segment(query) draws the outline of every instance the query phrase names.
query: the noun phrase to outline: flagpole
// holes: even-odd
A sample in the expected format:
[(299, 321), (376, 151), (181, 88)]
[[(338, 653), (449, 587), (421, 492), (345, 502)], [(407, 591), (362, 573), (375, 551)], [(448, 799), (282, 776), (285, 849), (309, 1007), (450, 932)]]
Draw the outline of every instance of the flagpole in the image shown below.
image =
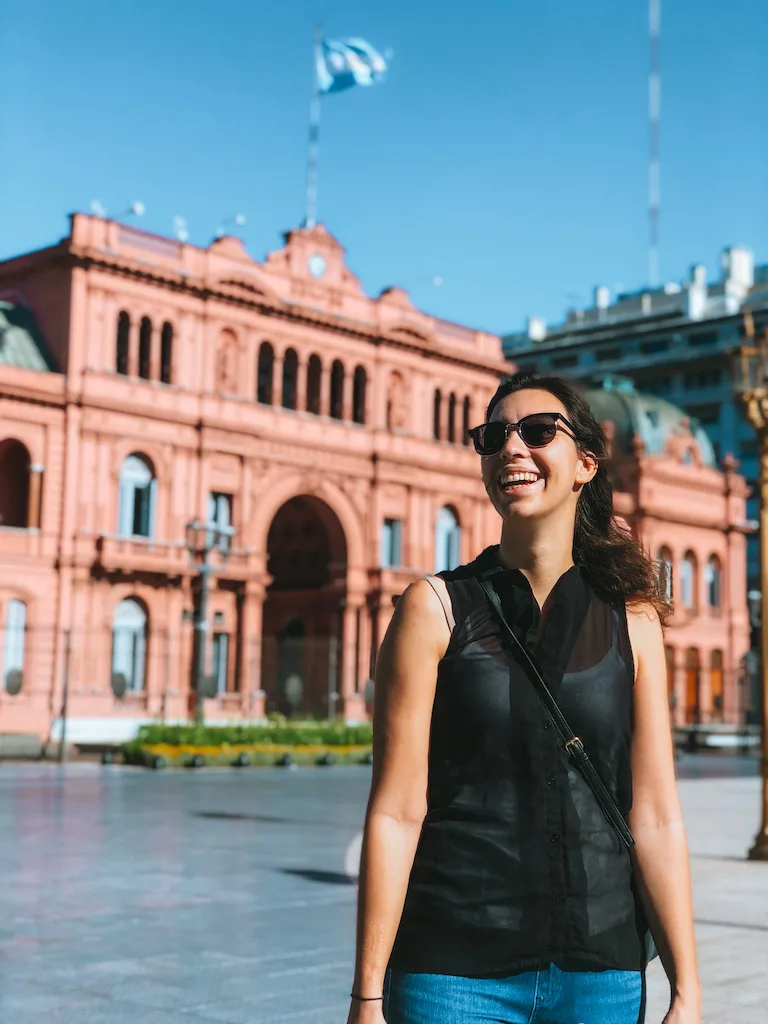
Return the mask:
[(318, 76), (318, 63), (322, 54), (322, 26), (317, 26), (314, 33), (314, 45), (313, 78), (312, 93), (310, 105), (308, 143), (305, 228), (313, 229), (316, 225), (318, 186), (319, 138), (321, 105)]

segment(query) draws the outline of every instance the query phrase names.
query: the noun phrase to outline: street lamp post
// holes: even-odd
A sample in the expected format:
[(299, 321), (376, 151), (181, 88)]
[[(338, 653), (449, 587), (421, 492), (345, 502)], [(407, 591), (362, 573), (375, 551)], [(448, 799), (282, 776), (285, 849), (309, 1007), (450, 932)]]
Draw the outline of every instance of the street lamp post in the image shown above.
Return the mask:
[[(193, 656), (196, 723), (202, 724), (204, 717), (204, 701), (208, 693), (206, 670), (208, 623), (208, 600), (211, 575), (225, 566), (229, 556), (234, 528), (213, 522), (202, 522), (195, 519), (186, 525), (186, 543), (190, 558), (200, 577), (200, 592), (194, 618), (194, 652)], [(215, 567), (210, 556), (214, 551), (218, 552), (220, 565)]]
[[(756, 339), (752, 317), (746, 316), (745, 324), (748, 341), (740, 347), (736, 370), (736, 390), (745, 408), (747, 418), (756, 431), (759, 462), (759, 534), (761, 591), (764, 596), (768, 591), (768, 328)], [(768, 860), (768, 600), (762, 600), (760, 615), (760, 677), (762, 685), (761, 724), (762, 823), (748, 855), (752, 860)]]

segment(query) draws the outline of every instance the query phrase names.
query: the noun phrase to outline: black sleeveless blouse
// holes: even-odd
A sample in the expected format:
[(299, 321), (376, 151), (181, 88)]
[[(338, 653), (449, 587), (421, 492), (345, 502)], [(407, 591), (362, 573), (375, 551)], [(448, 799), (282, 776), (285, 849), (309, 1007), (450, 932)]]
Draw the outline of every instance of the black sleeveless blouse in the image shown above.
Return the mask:
[(511, 627), (531, 652), (571, 726), (582, 739), (599, 773), (625, 816), (632, 805), (630, 754), (633, 720), (633, 665), (625, 609), (600, 596), (583, 567), (573, 566), (557, 582), (539, 643), (541, 613), (524, 574), (501, 567), (496, 546), (470, 564), (442, 573), (457, 622), (439, 667), (430, 734), (427, 814), (423, 825), (389, 966), (406, 971), (477, 977), (500, 977), (556, 965), (564, 970), (642, 969), (641, 917), (634, 890), (629, 856), (606, 821), (589, 787), (570, 765), (557, 734), (536, 695), (520, 655), (505, 638), (476, 577), (488, 570)]

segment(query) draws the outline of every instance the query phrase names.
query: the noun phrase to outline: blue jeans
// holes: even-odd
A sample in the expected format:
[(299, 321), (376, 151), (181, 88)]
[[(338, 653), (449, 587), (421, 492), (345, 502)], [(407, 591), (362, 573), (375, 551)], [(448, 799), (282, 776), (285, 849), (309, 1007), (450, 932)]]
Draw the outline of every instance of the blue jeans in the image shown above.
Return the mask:
[(385, 980), (383, 1010), (387, 1024), (642, 1024), (644, 1017), (644, 979), (640, 972), (609, 970), (598, 972), (564, 972), (552, 965), (547, 969), (496, 979), (482, 979), (433, 974), (410, 973), (389, 969)]

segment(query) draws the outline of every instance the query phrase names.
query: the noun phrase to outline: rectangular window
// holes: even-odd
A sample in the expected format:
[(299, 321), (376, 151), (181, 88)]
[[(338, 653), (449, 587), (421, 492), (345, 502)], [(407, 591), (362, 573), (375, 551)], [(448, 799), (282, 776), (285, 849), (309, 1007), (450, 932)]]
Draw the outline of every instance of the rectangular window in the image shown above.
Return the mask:
[(619, 360), (621, 357), (621, 349), (616, 346), (596, 350), (595, 357), (597, 361), (610, 361)]
[(705, 347), (717, 345), (718, 335), (715, 333), (703, 333), (699, 334), (691, 335), (688, 338), (688, 347)]
[[(10, 673), (23, 673), (25, 652), (26, 614), (26, 606), (23, 602), (11, 599), (7, 602), (5, 608), (5, 619), (3, 635), (3, 658), (2, 689), (7, 687)], [(20, 679), (12, 679), (11, 683), (20, 682)]]
[(702, 425), (713, 425), (719, 423), (720, 415), (720, 406), (716, 404), (711, 405), (695, 406), (688, 407), (691, 416), (699, 420)]
[(578, 355), (563, 355), (561, 356), (552, 357), (550, 363), (551, 367), (561, 369), (574, 367), (578, 365)]
[(212, 639), (212, 674), (216, 681), (216, 689), (219, 694), (226, 693), (227, 689), (229, 644), (229, 635), (226, 633), (214, 633)]
[(382, 568), (396, 567), (401, 565), (402, 551), (402, 519), (387, 518), (383, 521), (381, 532), (381, 544), (380, 559)]
[[(218, 492), (212, 492), (209, 497), (207, 520), (209, 524), (213, 524), (220, 529), (228, 530), (232, 524), (232, 509), (233, 499), (232, 495)], [(231, 536), (219, 536), (218, 548), (222, 551), (228, 551), (231, 544)], [(214, 546), (214, 538), (212, 533), (207, 540), (210, 547)]]
[(667, 351), (669, 347), (669, 339), (656, 339), (641, 343), (640, 348), (640, 353), (648, 355), (657, 354), (664, 351)]

